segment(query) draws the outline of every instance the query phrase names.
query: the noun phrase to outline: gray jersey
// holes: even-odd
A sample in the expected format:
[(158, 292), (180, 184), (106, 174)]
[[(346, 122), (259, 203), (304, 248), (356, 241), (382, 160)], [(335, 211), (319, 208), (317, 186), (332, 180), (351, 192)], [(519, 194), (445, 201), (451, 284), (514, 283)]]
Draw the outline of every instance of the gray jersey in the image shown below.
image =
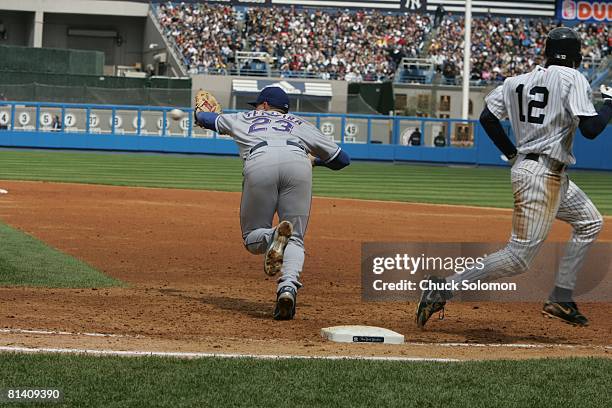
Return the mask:
[(253, 110), (247, 112), (219, 115), (216, 121), (216, 127), (219, 133), (231, 136), (239, 146), (240, 155), (244, 160), (252, 147), (263, 141), (276, 140), (289, 140), (302, 143), (311, 154), (325, 161), (331, 161), (337, 156), (340, 150), (338, 145), (320, 132), (316, 127), (304, 119), (292, 114), (285, 114), (273, 111), (257, 111)]
[(593, 116), (598, 115), (593, 105), (591, 89), (585, 77), (578, 71), (571, 68), (553, 65), (547, 68), (538, 66), (532, 72), (506, 79), (503, 84), (492, 91), (485, 99), (488, 109), (499, 119), (509, 118), (516, 139), (517, 149), (520, 154), (536, 153), (543, 154), (566, 164), (575, 164), (575, 159), (572, 150), (574, 135), (579, 123), (579, 116)]

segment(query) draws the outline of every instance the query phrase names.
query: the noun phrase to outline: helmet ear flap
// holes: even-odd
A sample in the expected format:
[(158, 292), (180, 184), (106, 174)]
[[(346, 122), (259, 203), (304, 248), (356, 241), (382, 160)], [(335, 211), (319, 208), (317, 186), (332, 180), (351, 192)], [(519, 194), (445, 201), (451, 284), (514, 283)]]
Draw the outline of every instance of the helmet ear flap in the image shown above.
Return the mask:
[(579, 66), (580, 67), (583, 57), (581, 53), (579, 53), (576, 59), (575, 66), (576, 70)]

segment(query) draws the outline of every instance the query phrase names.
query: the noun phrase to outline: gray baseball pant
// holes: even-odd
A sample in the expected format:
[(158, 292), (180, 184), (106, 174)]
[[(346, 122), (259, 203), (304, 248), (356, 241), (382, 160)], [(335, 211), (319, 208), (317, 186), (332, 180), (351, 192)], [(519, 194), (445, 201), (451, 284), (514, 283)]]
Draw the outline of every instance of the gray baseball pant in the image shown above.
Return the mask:
[(299, 280), (304, 261), (304, 237), (309, 217), (312, 193), (312, 165), (305, 151), (297, 146), (287, 145), (286, 140), (268, 141), (268, 146), (260, 147), (245, 159), (243, 174), (243, 187), (240, 213), (242, 234), (247, 250), (254, 254), (263, 254), (272, 240), (275, 229), (272, 225), (274, 214), (278, 213), (280, 221), (289, 220), (293, 225), (293, 233), (285, 249), (281, 275), (278, 281), (278, 289), (288, 286), (298, 289), (302, 286)]

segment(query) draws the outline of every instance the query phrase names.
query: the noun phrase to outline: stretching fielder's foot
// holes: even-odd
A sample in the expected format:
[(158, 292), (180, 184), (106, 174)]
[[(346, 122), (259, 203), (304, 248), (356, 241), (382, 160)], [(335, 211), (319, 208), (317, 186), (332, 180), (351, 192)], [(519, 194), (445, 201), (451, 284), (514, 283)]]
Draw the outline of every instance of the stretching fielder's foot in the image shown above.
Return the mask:
[(293, 287), (285, 286), (278, 291), (276, 305), (274, 312), (274, 320), (290, 320), (294, 317), (296, 310), (296, 291)]
[(280, 271), (283, 263), (284, 252), (288, 242), (293, 232), (293, 227), (290, 221), (283, 221), (278, 224), (275, 230), (273, 237), (266, 251), (264, 261), (264, 272), (269, 276), (274, 276)]

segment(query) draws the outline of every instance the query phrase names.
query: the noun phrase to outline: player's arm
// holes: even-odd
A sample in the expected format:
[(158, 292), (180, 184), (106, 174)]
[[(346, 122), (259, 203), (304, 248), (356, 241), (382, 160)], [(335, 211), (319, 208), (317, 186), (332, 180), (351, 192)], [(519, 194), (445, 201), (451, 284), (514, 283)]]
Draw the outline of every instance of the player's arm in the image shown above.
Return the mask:
[(490, 111), (488, 107), (486, 107), (481, 114), (479, 120), (485, 131), (489, 137), (500, 151), (505, 155), (508, 160), (514, 159), (517, 153), (517, 150), (503, 128), (499, 119)]
[(333, 170), (340, 170), (350, 164), (350, 158), (348, 154), (332, 140), (322, 134), (318, 128), (308, 122), (303, 125), (296, 128), (293, 134), (300, 138), (302, 142), (306, 145), (310, 153), (313, 166), (319, 166), (326, 167)]
[(219, 114), (212, 112), (194, 112), (194, 118), (196, 125), (214, 131), (218, 133), (217, 124), (216, 124)]
[(315, 157), (313, 162), (313, 166), (323, 166), (329, 168), (333, 170), (339, 170), (349, 165), (350, 163), (350, 157), (345, 151), (338, 147), (337, 153), (327, 160), (323, 160), (317, 157)]
[(579, 127), (583, 136), (589, 139), (594, 139), (605, 129), (612, 117), (612, 88), (602, 85), (600, 89), (604, 100), (604, 103), (595, 116), (579, 116), (580, 122)]
[(485, 99), (485, 107), (480, 116), (480, 122), (488, 136), (496, 146), (505, 156), (511, 163), (516, 156), (517, 150), (501, 125), (500, 119), (508, 115), (503, 98), (503, 84), (490, 92)]

